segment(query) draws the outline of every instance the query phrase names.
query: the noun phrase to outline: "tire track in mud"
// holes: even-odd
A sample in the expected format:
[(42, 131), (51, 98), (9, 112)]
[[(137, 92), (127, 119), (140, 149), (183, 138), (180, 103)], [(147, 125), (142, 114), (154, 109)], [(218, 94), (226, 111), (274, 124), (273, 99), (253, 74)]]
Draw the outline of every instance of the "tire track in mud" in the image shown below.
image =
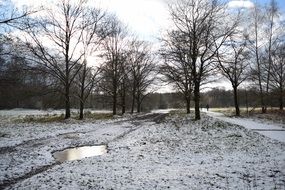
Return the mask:
[[(140, 128), (143, 127), (143, 123), (148, 121), (153, 122), (157, 124), (163, 122), (168, 114), (157, 113), (153, 113), (149, 114), (146, 114), (123, 120), (111, 122), (107, 122), (107, 124), (119, 124), (127, 122), (130, 122), (136, 125), (129, 130), (123, 133), (104, 143), (102, 144), (108, 144), (111, 142), (113, 142), (123, 138), (127, 135)], [(39, 174), (53, 168), (54, 167), (61, 164), (60, 162), (55, 162), (55, 163), (48, 165), (41, 166), (34, 169), (33, 169), (25, 174), (18, 177), (3, 180), (0, 184), (0, 189), (11, 188), (15, 184), (32, 177), (35, 175)], [(42, 143), (40, 142), (47, 140), (47, 139), (52, 140), (64, 135), (73, 134), (77, 134), (81, 133), (81, 134), (98, 131), (98, 129), (94, 130), (92, 130), (81, 132), (70, 132), (59, 134), (54, 137), (50, 138), (51, 137), (47, 137), (36, 139), (25, 141), (17, 145), (9, 147), (4, 147), (0, 148), (0, 154), (10, 153), (13, 152), (17, 151), (17, 148), (25, 147), (26, 148), (33, 147), (36, 145), (42, 145)]]
[[(0, 148), (0, 155), (3, 154), (13, 152), (15, 152), (17, 147), (18, 148), (24, 146), (32, 147), (36, 147), (39, 145), (41, 145), (41, 141), (51, 140), (56, 139), (61, 136), (72, 134), (85, 134), (90, 132), (94, 132), (99, 129), (95, 129), (97, 130), (82, 131), (74, 132), (68, 132), (59, 134), (53, 137), (49, 137), (51, 136), (41, 138), (28, 140), (13, 146), (1, 147)], [(162, 122), (168, 114), (154, 113), (150, 113), (152, 114), (146, 114), (138, 116), (136, 116), (132, 118), (125, 119), (118, 121), (113, 121), (104, 123), (107, 124), (119, 124), (127, 122), (135, 123), (134, 124), (139, 123), (136, 121), (149, 120), (158, 123)]]
[[(140, 117), (134, 118), (132, 120), (136, 126), (137, 124), (139, 127), (132, 128), (128, 131), (127, 131), (111, 140), (107, 142), (107, 144), (111, 142), (113, 142), (123, 138), (125, 136), (136, 130), (137, 130), (142, 127), (143, 127), (143, 122), (152, 121), (156, 123), (157, 124), (162, 123), (165, 119), (168, 114), (154, 113), (153, 114), (145, 115)], [(137, 121), (142, 121), (142, 123), (141, 123)], [(138, 125), (142, 125), (140, 126)]]
[(32, 170), (24, 175), (14, 178), (2, 181), (2, 183), (0, 185), (0, 189), (11, 188), (12, 188), (13, 185), (19, 182), (29, 178), (33, 176), (48, 170), (49, 169), (50, 169), (56, 166), (57, 165), (61, 164), (57, 162), (51, 165), (45, 165), (37, 168), (33, 170)]

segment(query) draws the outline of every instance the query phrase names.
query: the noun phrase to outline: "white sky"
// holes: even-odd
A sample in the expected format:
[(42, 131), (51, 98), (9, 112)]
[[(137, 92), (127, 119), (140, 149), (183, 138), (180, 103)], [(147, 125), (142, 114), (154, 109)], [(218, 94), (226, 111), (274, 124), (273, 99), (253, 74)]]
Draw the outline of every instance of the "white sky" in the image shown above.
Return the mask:
[(254, 5), (251, 1), (247, 0), (233, 0), (232, 2), (231, 0), (228, 4), (229, 7), (232, 8), (253, 8), (254, 6)]
[[(121, 21), (125, 23), (129, 27), (130, 31), (136, 34), (141, 38), (145, 40), (155, 41), (156, 38), (159, 37), (160, 31), (161, 31), (169, 26), (168, 22), (169, 23), (166, 0), (89, 0), (88, 4), (92, 6), (99, 7), (117, 15)], [(38, 7), (42, 5), (46, 6), (57, 0), (12, 0), (17, 7), (27, 6)]]
[[(169, 16), (166, 4), (174, 0), (89, 0), (88, 4), (92, 6), (99, 7), (103, 9), (116, 14), (124, 23), (128, 25), (129, 29), (136, 34), (141, 38), (145, 40), (153, 41), (160, 36), (161, 31), (165, 29), (170, 27), (170, 23)], [(58, 0), (12, 0), (17, 7), (27, 6), (31, 6), (38, 7), (42, 5), (46, 6)], [(255, 5), (249, 0), (233, 0), (228, 2), (228, 6), (231, 8), (251, 8)]]
[(129, 28), (139, 35), (141, 37), (147, 40), (154, 39), (159, 36), (160, 31), (168, 26), (168, 19), (167, 4), (162, 0), (101, 0), (102, 6), (108, 10), (115, 13), (121, 20), (129, 26)]

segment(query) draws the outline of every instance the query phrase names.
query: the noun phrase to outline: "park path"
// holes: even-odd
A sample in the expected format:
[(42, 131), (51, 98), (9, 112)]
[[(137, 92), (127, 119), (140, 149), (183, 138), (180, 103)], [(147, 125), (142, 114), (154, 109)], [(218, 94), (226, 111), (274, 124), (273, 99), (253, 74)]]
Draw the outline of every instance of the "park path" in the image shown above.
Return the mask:
[(228, 117), (226, 116), (222, 113), (207, 111), (209, 112), (204, 112), (208, 115), (212, 117), (229, 123), (234, 124), (245, 127), (246, 128), (250, 130), (252, 130), (256, 132), (272, 139), (279, 140), (277, 141), (285, 142), (285, 128), (283, 128), (275, 124), (262, 123), (262, 121), (257, 121), (250, 119), (246, 118)]

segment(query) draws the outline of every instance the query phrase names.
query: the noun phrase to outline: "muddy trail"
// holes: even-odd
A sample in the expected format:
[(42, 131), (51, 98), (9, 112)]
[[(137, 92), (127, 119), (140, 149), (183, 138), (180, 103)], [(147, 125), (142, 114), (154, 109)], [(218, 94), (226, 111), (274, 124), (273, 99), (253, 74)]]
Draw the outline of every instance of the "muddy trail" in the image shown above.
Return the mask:
[[(97, 130), (89, 130), (85, 131), (79, 131), (63, 133), (56, 135), (58, 136), (52, 137), (47, 137), (29, 140), (23, 142), (14, 146), (4, 147), (0, 147), (0, 155), (3, 154), (12, 152), (16, 151), (16, 148), (23, 147), (21, 146), (28, 147), (36, 147), (42, 144), (41, 142), (43, 141), (56, 139), (61, 136), (69, 135), (70, 134), (84, 134), (92, 132), (94, 132)], [(143, 122), (151, 122), (160, 123), (165, 119), (168, 114), (162, 113), (150, 113), (152, 114), (147, 114), (131, 117), (133, 118), (123, 119), (119, 121), (115, 121), (107, 122), (109, 124), (121, 124), (127, 122), (129, 122), (137, 126), (138, 125), (139, 125)]]
[[(28, 140), (14, 146), (0, 148), (0, 155), (8, 157), (15, 156), (15, 157), (20, 156), (26, 155), (30, 159), (35, 159), (32, 157), (38, 155), (33, 155), (32, 151), (35, 149), (39, 149), (47, 146), (50, 144), (60, 141), (67, 135), (77, 135), (81, 134), (82, 135), (91, 133), (96, 131), (99, 129), (94, 129), (96, 130), (78, 131), (63, 133), (59, 134), (53, 137), (47, 137), (36, 139)], [(105, 122), (111, 125), (120, 125), (128, 122), (133, 125), (129, 129), (122, 133), (117, 135), (113, 138), (103, 143), (107, 145), (111, 142), (116, 141), (125, 137), (125, 136), (142, 127), (145, 122), (154, 122), (156, 125), (164, 121), (168, 114), (162, 113), (151, 113), (149, 114), (138, 115), (131, 118), (124, 119), (117, 121)], [(12, 188), (14, 184), (29, 178), (33, 176), (46, 171), (60, 164), (59, 162), (55, 161), (54, 162), (46, 165), (30, 166), (32, 167), (28, 168), (24, 174), (16, 175), (18, 177), (9, 177), (1, 181), (0, 182), (0, 189), (8, 189)], [(18, 165), (17, 161), (12, 159), (10, 166)], [(79, 143), (78, 146), (84, 146)], [(8, 170), (9, 168), (4, 169)]]

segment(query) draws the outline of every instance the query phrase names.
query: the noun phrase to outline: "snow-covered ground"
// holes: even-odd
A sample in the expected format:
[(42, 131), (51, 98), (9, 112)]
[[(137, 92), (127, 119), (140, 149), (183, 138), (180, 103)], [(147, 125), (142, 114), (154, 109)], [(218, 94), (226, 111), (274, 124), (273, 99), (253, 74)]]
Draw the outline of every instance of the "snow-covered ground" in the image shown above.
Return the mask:
[[(15, 189), (200, 189), (285, 189), (285, 144), (281, 142), (265, 137), (245, 128), (227, 123), (205, 115), (201, 121), (193, 121), (191, 116), (172, 115), (159, 123), (153, 122), (157, 117), (164, 116), (157, 113), (143, 116), (139, 119), (132, 118), (102, 121), (47, 123), (43, 124), (31, 123), (0, 123), (0, 188)], [(52, 156), (53, 152), (71, 147), (90, 145), (100, 145), (105, 143), (108, 147), (108, 153), (100, 156), (91, 157), (80, 160), (57, 163)]]
[(226, 117), (224, 114), (215, 112), (209, 112), (211, 111), (205, 113), (209, 114), (208, 115), (226, 122), (242, 126), (246, 128), (257, 132), (263, 135), (276, 140), (283, 142), (285, 142), (285, 130), (284, 126), (281, 125), (283, 124), (273, 124), (272, 122), (268, 123), (266, 123), (263, 121), (259, 121), (255, 119), (248, 118), (230, 117)]
[(155, 110), (150, 111), (153, 113), (169, 113), (171, 111), (178, 110), (176, 109), (157, 109)]

